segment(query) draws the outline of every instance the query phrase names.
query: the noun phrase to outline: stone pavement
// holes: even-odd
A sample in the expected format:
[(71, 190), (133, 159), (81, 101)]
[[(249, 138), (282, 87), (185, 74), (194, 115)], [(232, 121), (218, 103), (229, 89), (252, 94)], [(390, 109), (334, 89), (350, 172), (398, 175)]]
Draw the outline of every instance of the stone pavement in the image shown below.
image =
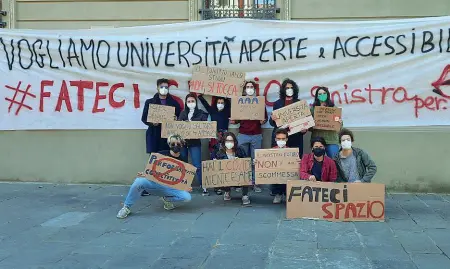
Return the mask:
[(241, 268), (246, 269), (275, 268), (306, 268), (405, 269), (450, 268), (450, 196), (429, 194), (420, 195), (404, 194), (388, 194), (386, 200), (386, 211), (387, 221), (383, 223), (337, 223), (307, 220), (286, 220), (284, 205), (273, 205), (267, 191), (261, 194), (252, 193), (253, 207), (242, 208), (237, 195), (233, 193), (235, 199), (226, 205), (218, 195), (204, 197), (195, 192), (192, 203), (172, 211), (164, 211), (161, 201), (152, 196), (142, 197), (133, 209), (134, 213), (124, 220), (116, 219), (116, 214), (128, 190), (127, 186), (32, 184), (19, 183), (0, 183), (0, 269), (61, 268), (79, 269), (96, 268), (153, 268), (157, 269), (192, 268)]

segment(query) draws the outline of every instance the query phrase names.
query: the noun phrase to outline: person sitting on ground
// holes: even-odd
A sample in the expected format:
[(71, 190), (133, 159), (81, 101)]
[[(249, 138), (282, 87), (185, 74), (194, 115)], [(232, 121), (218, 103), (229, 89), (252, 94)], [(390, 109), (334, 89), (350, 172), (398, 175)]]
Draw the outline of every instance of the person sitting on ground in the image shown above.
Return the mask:
[[(226, 132), (223, 136), (222, 145), (221, 149), (217, 152), (216, 157), (217, 160), (233, 159), (240, 158), (246, 158), (248, 157), (245, 150), (242, 147), (238, 146), (238, 142), (236, 136), (231, 132)], [(248, 191), (249, 187), (244, 185), (242, 188), (242, 206), (250, 206), (251, 202), (248, 195)], [(221, 189), (225, 192), (223, 197), (224, 201), (231, 201), (231, 187), (225, 187)]]
[[(274, 195), (275, 193), (275, 196), (273, 200), (273, 204), (280, 204), (282, 201), (286, 194), (286, 184), (272, 184), (271, 186), (271, 190)], [(287, 147), (288, 137), (288, 132), (286, 129), (280, 128), (275, 131), (275, 138), (276, 146), (273, 148), (289, 148)]]
[(326, 143), (324, 138), (320, 137), (315, 137), (311, 139), (311, 143), (312, 153), (304, 155), (301, 161), (300, 174), (300, 179), (303, 180), (316, 181), (331, 182), (335, 182), (337, 178), (337, 170), (335, 162), (329, 157), (325, 155), (326, 149)]
[(375, 175), (377, 171), (377, 167), (375, 163), (367, 153), (363, 150), (352, 146), (352, 142), (354, 142), (354, 136), (351, 130), (344, 128), (339, 132), (339, 138), (341, 142), (341, 148), (339, 152), (340, 153), (335, 156), (335, 160), (338, 172), (337, 177), (337, 182), (359, 182), (370, 183), (372, 179)]
[[(144, 172), (139, 172), (137, 176), (130, 188), (122, 209), (121, 208), (116, 217), (121, 219), (126, 218), (131, 212), (131, 208), (132, 206), (140, 196), (141, 191), (145, 190), (151, 194), (160, 196), (164, 204), (164, 209), (171, 210), (175, 208), (174, 202), (187, 202), (191, 201), (191, 194), (186, 191), (174, 189), (149, 180), (145, 176)], [(158, 152), (158, 153), (187, 163), (187, 159), (181, 156), (181, 150), (185, 143), (181, 136), (177, 135), (170, 135), (167, 140), (170, 150), (165, 150)]]

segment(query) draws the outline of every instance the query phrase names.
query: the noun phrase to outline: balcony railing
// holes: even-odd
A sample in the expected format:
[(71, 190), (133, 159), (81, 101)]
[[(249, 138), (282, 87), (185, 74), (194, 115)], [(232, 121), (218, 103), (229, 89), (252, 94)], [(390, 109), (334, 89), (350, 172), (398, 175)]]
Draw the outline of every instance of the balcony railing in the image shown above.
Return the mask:
[(249, 18), (254, 19), (277, 20), (277, 13), (280, 13), (280, 9), (276, 5), (276, 0), (204, 0), (202, 8), (200, 11), (202, 20), (218, 19), (223, 18)]

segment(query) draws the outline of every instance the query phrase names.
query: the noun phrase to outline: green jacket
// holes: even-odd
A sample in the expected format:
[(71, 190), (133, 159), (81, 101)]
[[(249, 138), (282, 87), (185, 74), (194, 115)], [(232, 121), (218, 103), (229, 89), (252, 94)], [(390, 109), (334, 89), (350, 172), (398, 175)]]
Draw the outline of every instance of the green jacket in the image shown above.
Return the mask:
[[(322, 137), (324, 138), (327, 145), (333, 145), (331, 144), (340, 145), (340, 143), (337, 131), (330, 130), (326, 130), (314, 129), (314, 127), (310, 129), (311, 131), (311, 138), (318, 137)], [(314, 106), (311, 106), (311, 113), (314, 118)], [(341, 129), (343, 128), (343, 124), (342, 122)]]
[[(377, 171), (377, 167), (375, 163), (366, 152), (361, 149), (352, 146), (353, 154), (354, 156), (355, 154), (358, 173), (361, 179), (361, 182), (370, 183), (372, 179), (375, 175)], [(348, 182), (348, 178), (344, 174), (341, 164), (341, 157), (339, 152), (334, 158), (338, 172), (337, 178), (337, 182)]]

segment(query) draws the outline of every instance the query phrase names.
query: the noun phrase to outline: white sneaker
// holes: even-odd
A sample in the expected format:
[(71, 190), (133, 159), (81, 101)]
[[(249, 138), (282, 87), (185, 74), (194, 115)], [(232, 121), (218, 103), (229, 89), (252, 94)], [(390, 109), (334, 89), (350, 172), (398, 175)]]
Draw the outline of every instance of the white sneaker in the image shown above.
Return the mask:
[(254, 187), (254, 192), (259, 193), (263, 192), (262, 191), (262, 190), (258, 185), (254, 185), (253, 189)]
[(251, 202), (248, 195), (244, 195), (243, 197), (242, 195), (242, 205), (245, 206), (250, 206), (251, 204)]
[(273, 200), (273, 204), (280, 204), (282, 200), (282, 195), (278, 194), (276, 194)]
[(230, 192), (225, 192), (223, 197), (224, 201), (230, 201), (231, 199), (231, 197)]
[(118, 215), (117, 213), (117, 218), (122, 219), (126, 218), (131, 212), (131, 211), (127, 206), (123, 206), (123, 208), (119, 210)]
[(164, 209), (167, 210), (172, 210), (176, 207), (175, 206), (172, 202), (166, 200), (165, 197), (162, 197), (161, 200), (163, 201), (164, 205)]
[(240, 187), (236, 187), (235, 190), (237, 192), (241, 192), (242, 190), (242, 188)]

